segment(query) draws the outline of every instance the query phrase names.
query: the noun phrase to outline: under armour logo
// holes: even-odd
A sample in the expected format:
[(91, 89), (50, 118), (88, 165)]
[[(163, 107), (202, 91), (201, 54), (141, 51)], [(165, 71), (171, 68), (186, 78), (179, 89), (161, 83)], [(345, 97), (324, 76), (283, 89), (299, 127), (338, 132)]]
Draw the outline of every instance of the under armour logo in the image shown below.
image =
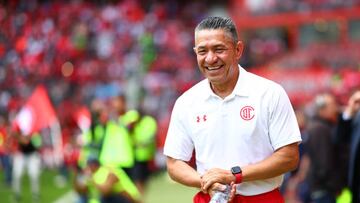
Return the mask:
[(205, 122), (206, 120), (207, 122), (207, 115), (203, 115), (202, 117), (198, 116), (197, 117), (197, 118), (196, 122), (199, 123), (200, 123), (201, 120)]

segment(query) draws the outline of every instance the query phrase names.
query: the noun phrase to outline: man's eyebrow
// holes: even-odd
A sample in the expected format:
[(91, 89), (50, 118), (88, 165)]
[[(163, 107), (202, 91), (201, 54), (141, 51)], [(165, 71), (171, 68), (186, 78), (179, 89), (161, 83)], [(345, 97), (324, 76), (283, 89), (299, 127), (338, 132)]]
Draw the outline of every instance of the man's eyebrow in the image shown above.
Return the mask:
[[(217, 44), (211, 47), (217, 48), (222, 47), (220, 48), (225, 47), (227, 46), (223, 44), (222, 44)], [(202, 45), (198, 46), (195, 46), (192, 48), (197, 49), (206, 49), (206, 46)]]
[(223, 44), (219, 44), (214, 46), (216, 48), (223, 48), (227, 47), (227, 46)]
[(199, 46), (195, 46), (192, 48), (197, 49), (203, 49), (207, 47), (203, 45)]

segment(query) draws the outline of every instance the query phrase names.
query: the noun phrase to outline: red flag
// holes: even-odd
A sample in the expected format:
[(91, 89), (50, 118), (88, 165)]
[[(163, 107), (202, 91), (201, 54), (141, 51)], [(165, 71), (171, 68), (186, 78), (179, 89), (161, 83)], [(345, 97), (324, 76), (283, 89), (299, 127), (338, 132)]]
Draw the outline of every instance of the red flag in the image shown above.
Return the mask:
[(16, 117), (14, 123), (21, 131), (25, 135), (29, 135), (44, 128), (49, 126), (57, 121), (55, 111), (50, 101), (46, 90), (44, 86), (40, 85), (36, 87), (36, 88), (26, 103), (22, 108)]

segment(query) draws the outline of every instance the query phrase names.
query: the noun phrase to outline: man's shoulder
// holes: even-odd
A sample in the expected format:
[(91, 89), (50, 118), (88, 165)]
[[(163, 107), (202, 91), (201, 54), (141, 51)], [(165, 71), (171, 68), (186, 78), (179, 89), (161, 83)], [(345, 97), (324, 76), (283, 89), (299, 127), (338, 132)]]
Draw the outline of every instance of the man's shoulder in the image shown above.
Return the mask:
[(268, 86), (269, 85), (273, 85), (277, 86), (279, 85), (278, 83), (274, 81), (259, 75), (251, 72), (247, 72), (249, 80), (250, 80), (255, 83), (262, 85)]
[(258, 92), (258, 93), (262, 92), (275, 91), (280, 91), (283, 89), (281, 85), (274, 81), (264, 77), (251, 72), (246, 72), (246, 79), (249, 85), (257, 91), (252, 91), (254, 92)]
[(178, 99), (177, 98), (177, 102), (180, 102), (184, 104), (190, 104), (194, 103), (194, 101), (198, 100), (204, 97), (206, 93), (206, 91), (207, 79), (204, 79), (194, 85), (189, 89), (180, 95)]

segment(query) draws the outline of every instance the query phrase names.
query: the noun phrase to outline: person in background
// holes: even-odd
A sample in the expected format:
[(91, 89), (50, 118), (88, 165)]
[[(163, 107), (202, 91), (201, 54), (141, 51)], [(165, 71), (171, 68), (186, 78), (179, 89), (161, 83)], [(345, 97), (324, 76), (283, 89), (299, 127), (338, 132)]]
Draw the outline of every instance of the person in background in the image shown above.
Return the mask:
[(89, 202), (93, 203), (97, 201), (103, 203), (138, 203), (140, 200), (140, 194), (135, 185), (131, 180), (121, 168), (117, 168), (105, 166), (100, 165), (99, 160), (95, 158), (90, 158), (87, 163), (87, 173), (89, 178), (87, 183), (89, 194)]
[(21, 130), (15, 130), (14, 135), (18, 146), (18, 150), (14, 153), (13, 158), (13, 166), (12, 177), (13, 181), (12, 184), (13, 190), (15, 197), (15, 201), (21, 201), (21, 180), (26, 169), (30, 178), (32, 197), (34, 202), (40, 201), (40, 186), (39, 181), (41, 170), (41, 159), (39, 151), (42, 143), (41, 134), (37, 132), (30, 134), (24, 134), (19, 131)]
[[(195, 45), (194, 49), (200, 71), (206, 78), (192, 87), (179, 97), (174, 105), (164, 148), (164, 153), (167, 157), (167, 167), (170, 177), (177, 182), (187, 186), (195, 187), (202, 190), (194, 197), (193, 202), (208, 202), (213, 194), (217, 191), (224, 191), (227, 185), (231, 186), (230, 201), (239, 202), (285, 202), (279, 190), (283, 178), (283, 174), (296, 168), (299, 160), (299, 152), (298, 145), (301, 141), (301, 136), (293, 109), (286, 93), (280, 85), (246, 71), (238, 63), (241, 57), (244, 45), (238, 38), (236, 27), (230, 18), (218, 17), (208, 17), (199, 23), (195, 29)], [(195, 149), (196, 157), (196, 170), (188, 164)]]
[(85, 168), (86, 162), (90, 155), (93, 156), (99, 157), (100, 153), (102, 149), (102, 146), (106, 131), (106, 125), (108, 121), (108, 111), (103, 101), (96, 99), (94, 99), (91, 104), (91, 121), (90, 128), (83, 132), (82, 137), (82, 145), (78, 164), (81, 168)]
[(11, 140), (11, 136), (9, 136), (9, 128), (6, 115), (0, 115), (0, 163), (4, 173), (4, 183), (8, 186), (10, 186), (12, 181), (12, 174), (11, 153), (10, 155), (12, 145)]
[(352, 203), (360, 203), (360, 110), (360, 90), (357, 90), (351, 95), (345, 108), (339, 120), (339, 124), (336, 136), (336, 140), (339, 142), (344, 142), (350, 144), (350, 150), (348, 168), (348, 183), (350, 190), (352, 194)]
[(83, 189), (86, 184), (86, 177), (85, 170), (89, 157), (99, 157), (102, 149), (102, 146), (106, 131), (106, 127), (108, 120), (108, 112), (104, 103), (103, 100), (93, 99), (90, 106), (91, 112), (91, 121), (90, 128), (82, 132), (82, 145), (81, 147), (77, 165), (78, 165), (75, 171), (74, 188), (78, 192), (79, 196), (78, 203), (84, 203), (88, 202), (88, 193), (85, 191)]
[(109, 119), (106, 125), (106, 131), (102, 147), (99, 158), (100, 164), (105, 165), (123, 169), (131, 178), (131, 173), (134, 166), (134, 155), (133, 144), (127, 127), (128, 126), (121, 122), (121, 117), (125, 114), (126, 110), (126, 103), (124, 95), (119, 95), (110, 99), (109, 107)]
[(309, 187), (309, 193), (311, 202), (318, 203), (336, 203), (336, 196), (340, 189), (338, 183), (340, 175), (336, 170), (337, 158), (336, 149), (333, 140), (338, 116), (339, 108), (335, 97), (329, 93), (323, 93), (316, 96), (313, 103), (315, 116), (309, 122), (307, 128), (308, 138), (305, 146), (310, 162), (308, 171), (306, 175), (306, 181)]
[(157, 131), (157, 123), (155, 119), (151, 116), (147, 114), (146, 115), (141, 109), (138, 113), (137, 119), (131, 131), (130, 131), (132, 139), (134, 144), (134, 148), (135, 164), (133, 172), (133, 179), (141, 194), (144, 195), (146, 183), (151, 173), (150, 168), (150, 163), (154, 158), (156, 150), (155, 136)]

